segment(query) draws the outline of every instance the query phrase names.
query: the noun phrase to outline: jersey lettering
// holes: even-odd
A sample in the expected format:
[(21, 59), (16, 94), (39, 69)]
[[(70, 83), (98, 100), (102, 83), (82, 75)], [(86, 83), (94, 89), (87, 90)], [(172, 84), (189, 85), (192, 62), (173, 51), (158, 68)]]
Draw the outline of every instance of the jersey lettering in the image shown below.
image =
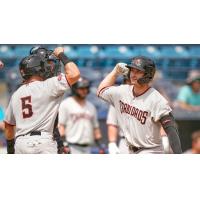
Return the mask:
[(139, 121), (140, 121), (141, 124), (145, 124), (146, 122), (146, 118), (147, 120), (148, 113), (147, 111), (143, 111), (135, 107), (123, 102), (120, 99), (119, 104), (120, 102), (120, 108), (121, 114), (124, 113), (126, 113), (134, 117)]
[(22, 114), (23, 118), (30, 118), (33, 114), (31, 100), (31, 96), (26, 96), (28, 97), (23, 97), (21, 98), (22, 106)]

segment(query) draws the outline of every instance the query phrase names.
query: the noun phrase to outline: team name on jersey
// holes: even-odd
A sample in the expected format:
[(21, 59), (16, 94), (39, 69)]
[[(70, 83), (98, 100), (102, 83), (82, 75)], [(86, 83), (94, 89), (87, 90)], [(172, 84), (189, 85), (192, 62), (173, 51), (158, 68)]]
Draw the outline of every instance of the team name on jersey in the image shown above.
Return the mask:
[(135, 107), (123, 102), (120, 99), (119, 104), (120, 102), (120, 108), (121, 114), (125, 113), (130, 115), (134, 117), (139, 121), (140, 121), (141, 124), (145, 124), (148, 114), (148, 112), (147, 111), (143, 111)]
[(85, 119), (92, 120), (93, 117), (91, 115), (84, 113), (74, 113), (70, 114), (70, 116), (73, 120), (75, 122), (79, 120), (80, 119)]

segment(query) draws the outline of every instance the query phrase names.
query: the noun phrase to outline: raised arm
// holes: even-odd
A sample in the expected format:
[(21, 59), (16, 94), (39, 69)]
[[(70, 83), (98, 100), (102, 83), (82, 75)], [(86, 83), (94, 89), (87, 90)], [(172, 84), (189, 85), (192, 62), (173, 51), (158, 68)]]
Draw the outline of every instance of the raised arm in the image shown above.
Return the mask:
[(62, 47), (59, 47), (55, 48), (54, 52), (55, 56), (57, 56), (61, 61), (64, 64), (65, 74), (69, 84), (72, 85), (77, 82), (80, 77), (80, 72), (76, 64), (67, 57), (64, 53), (64, 48)]
[(101, 91), (103, 89), (110, 86), (114, 85), (116, 80), (118, 76), (123, 74), (125, 74), (123, 75), (128, 74), (129, 70), (126, 66), (128, 64), (122, 63), (118, 63), (114, 68), (103, 80), (100, 84), (97, 91), (97, 96), (99, 96), (99, 94)]

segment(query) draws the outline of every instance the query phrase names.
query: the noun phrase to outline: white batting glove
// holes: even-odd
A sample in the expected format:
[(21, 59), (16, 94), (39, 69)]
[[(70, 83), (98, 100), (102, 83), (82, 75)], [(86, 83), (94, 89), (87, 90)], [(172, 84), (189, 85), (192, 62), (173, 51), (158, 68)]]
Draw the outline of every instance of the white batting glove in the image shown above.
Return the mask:
[(120, 152), (120, 151), (115, 142), (111, 142), (108, 144), (108, 148), (109, 154), (119, 154)]
[(129, 70), (126, 66), (128, 65), (125, 63), (118, 63), (115, 67), (114, 69), (118, 76), (119, 75), (128, 75), (129, 71)]
[(166, 154), (172, 153), (171, 152), (171, 151), (170, 147), (171, 149), (168, 138), (169, 137), (165, 136), (160, 137), (162, 138), (162, 143), (165, 155)]

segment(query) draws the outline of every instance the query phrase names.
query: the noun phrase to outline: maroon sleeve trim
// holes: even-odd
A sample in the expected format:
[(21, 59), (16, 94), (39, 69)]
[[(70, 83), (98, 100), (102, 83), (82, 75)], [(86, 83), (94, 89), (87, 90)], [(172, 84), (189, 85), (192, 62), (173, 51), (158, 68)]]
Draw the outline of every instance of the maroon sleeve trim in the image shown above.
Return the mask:
[(99, 97), (101, 96), (99, 95), (110, 87), (104, 87), (99, 91), (98, 96)]

